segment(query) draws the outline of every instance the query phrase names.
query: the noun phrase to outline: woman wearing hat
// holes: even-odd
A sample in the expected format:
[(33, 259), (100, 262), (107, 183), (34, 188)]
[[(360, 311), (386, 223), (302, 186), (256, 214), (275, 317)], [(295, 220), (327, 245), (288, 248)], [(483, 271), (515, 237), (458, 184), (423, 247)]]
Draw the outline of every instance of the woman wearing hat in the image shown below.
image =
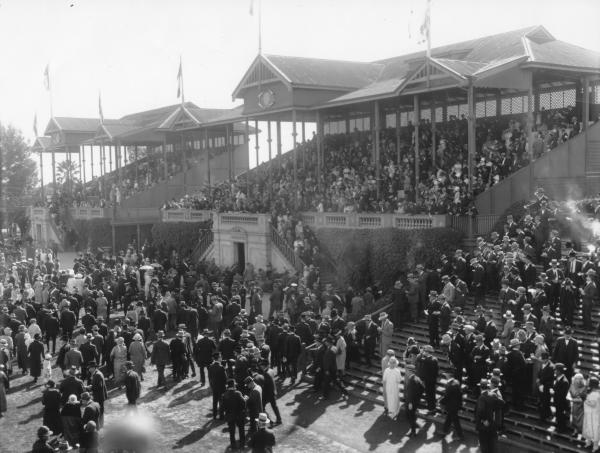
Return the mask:
[(7, 376), (4, 372), (5, 368), (3, 364), (0, 364), (0, 418), (3, 417), (3, 413), (7, 411), (7, 403), (6, 394), (10, 386), (9, 380)]
[(144, 344), (142, 340), (142, 336), (138, 333), (133, 336), (133, 340), (129, 347), (129, 355), (130, 359), (133, 363), (134, 369), (139, 376), (143, 382), (143, 376), (145, 360), (147, 359), (147, 352)]
[(511, 310), (507, 310), (503, 316), (505, 320), (504, 326), (501, 335), (500, 333), (500, 338), (502, 339), (505, 346), (508, 346), (510, 341), (513, 336), (514, 324), (514, 316)]
[(124, 338), (119, 336), (116, 340), (116, 344), (110, 353), (110, 359), (113, 364), (114, 376), (114, 380), (116, 385), (122, 386), (124, 381), (126, 372), (125, 367), (125, 363), (127, 360), (127, 356), (128, 352), (124, 342)]
[(49, 441), (49, 437), (54, 434), (47, 426), (42, 426), (37, 430), (37, 435), (38, 439), (34, 443), (32, 449), (32, 453), (54, 453), (55, 449), (50, 445)]
[(582, 373), (577, 373), (573, 376), (569, 392), (571, 403), (571, 409), (572, 425), (574, 429), (574, 435), (581, 433), (583, 428), (584, 408), (584, 399), (586, 398), (587, 390), (587, 385)]
[(391, 357), (388, 362), (388, 366), (383, 373), (383, 387), (384, 405), (386, 412), (390, 418), (394, 418), (398, 415), (400, 408), (400, 384), (402, 379), (400, 371), (398, 367), (398, 361), (395, 357)]
[(53, 380), (49, 380), (46, 384), (46, 390), (44, 390), (42, 398), (42, 404), (44, 408), (43, 413), (43, 424), (56, 433), (62, 433), (62, 428), (60, 411), (61, 401), (61, 395), (59, 390), (57, 389)]
[(589, 378), (588, 387), (588, 392), (585, 398), (584, 405), (583, 426), (582, 433), (586, 442), (586, 446), (592, 446), (592, 448), (600, 448), (600, 380), (594, 376)]
[(81, 407), (76, 395), (69, 395), (67, 402), (61, 411), (61, 420), (64, 439), (71, 444), (76, 445), (79, 441), (81, 426)]

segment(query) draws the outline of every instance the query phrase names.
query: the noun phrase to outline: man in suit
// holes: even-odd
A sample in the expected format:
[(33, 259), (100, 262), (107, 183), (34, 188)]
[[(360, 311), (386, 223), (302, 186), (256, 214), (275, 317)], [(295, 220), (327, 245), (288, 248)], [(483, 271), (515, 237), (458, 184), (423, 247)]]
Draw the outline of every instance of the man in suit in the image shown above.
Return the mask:
[(97, 362), (93, 361), (88, 364), (89, 376), (87, 383), (87, 389), (91, 394), (95, 402), (99, 405), (100, 413), (99, 422), (97, 425), (100, 429), (103, 424), (104, 406), (105, 402), (108, 398), (108, 394), (104, 376), (97, 366)]
[(256, 420), (261, 412), (263, 412), (262, 397), (262, 389), (254, 380), (251, 376), (247, 376), (244, 381), (244, 383), (246, 390), (244, 398), (246, 402), (246, 406), (249, 419), (250, 417), (250, 425), (249, 434), (254, 433), (257, 429), (257, 425)]
[(556, 363), (555, 368), (555, 374), (556, 378), (554, 382), (554, 401), (556, 412), (556, 418), (557, 430), (560, 432), (569, 432), (569, 402), (567, 398), (568, 396), (570, 385), (565, 373), (567, 366), (561, 363)]
[(227, 388), (221, 399), (220, 410), (227, 423), (229, 432), (231, 449), (234, 450), (237, 448), (235, 436), (236, 427), (238, 429), (240, 441), (240, 448), (243, 448), (245, 441), (245, 429), (244, 429), (246, 414), (246, 402), (241, 392), (236, 389), (236, 384), (234, 379), (229, 379), (227, 382)]
[(563, 364), (563, 371), (569, 382), (573, 374), (573, 369), (579, 358), (579, 347), (577, 341), (572, 336), (572, 328), (568, 326), (565, 329), (565, 334), (557, 340), (553, 353), (552, 360), (555, 364), (559, 363)]
[(486, 324), (483, 332), (484, 336), (484, 344), (489, 347), (491, 347), (491, 343), (496, 337), (498, 332), (495, 323), (493, 319), (493, 310), (487, 310), (485, 314)]
[(545, 421), (552, 417), (551, 406), (551, 391), (554, 385), (555, 375), (555, 367), (551, 360), (547, 352), (543, 352), (540, 357), (544, 363), (538, 373), (537, 379), (539, 394), (540, 421)]
[(572, 279), (566, 278), (560, 290), (559, 303), (561, 319), (565, 325), (572, 326), (574, 315), (579, 299), (579, 294), (573, 284)]
[(481, 393), (478, 398), (475, 409), (475, 425), (478, 432), (480, 448), (482, 453), (495, 453), (498, 434), (498, 421), (496, 418), (499, 411), (504, 405), (504, 401), (500, 398), (496, 392), (489, 391), (489, 383), (486, 379), (482, 379), (479, 385)]
[[(441, 312), (441, 304), (439, 300), (438, 295), (436, 291), (430, 291), (429, 298), (429, 303), (427, 307), (427, 313), (429, 333), (429, 344), (434, 347), (439, 346), (440, 339), (439, 332), (439, 323)], [(444, 282), (448, 281), (449, 277), (447, 276), (442, 276)]]
[(597, 292), (597, 288), (590, 271), (586, 278), (585, 286), (580, 290), (582, 297), (582, 306), (583, 328), (586, 330), (593, 330), (592, 319), (592, 309)]
[(324, 341), (325, 347), (322, 359), (323, 381), (323, 397), (327, 400), (331, 383), (341, 390), (342, 394), (346, 396), (348, 392), (342, 385), (338, 379), (336, 356), (337, 358), (336, 349), (334, 346), (336, 340), (331, 336), (327, 336)]
[(82, 420), (82, 426), (85, 426), (86, 422), (93, 421), (96, 425), (96, 426), (100, 427), (101, 412), (99, 404), (93, 400), (89, 392), (84, 392), (81, 396)]
[(166, 381), (164, 373), (165, 368), (171, 361), (171, 351), (168, 343), (164, 339), (164, 331), (160, 330), (157, 333), (158, 340), (154, 343), (151, 355), (151, 363), (156, 366), (158, 377), (157, 387), (164, 385), (166, 385)]
[(470, 384), (474, 385), (486, 376), (487, 372), (487, 360), (490, 355), (490, 350), (484, 343), (483, 335), (479, 334), (475, 336), (476, 345), (472, 350), (470, 354), (470, 360), (472, 366), (468, 367), (469, 379)]
[(298, 371), (297, 367), (298, 359), (301, 353), (302, 347), (300, 337), (295, 332), (295, 328), (290, 325), (288, 334), (285, 338), (285, 342), (283, 346), (282, 357), (284, 362), (283, 367), (285, 376), (290, 376), (292, 385), (295, 384), (297, 377)]
[(221, 400), (222, 395), (225, 394), (227, 377), (225, 369), (221, 363), (221, 355), (218, 351), (213, 354), (213, 360), (208, 369), (208, 380), (212, 392), (213, 402), (213, 419), (217, 419), (218, 409), (218, 405)]
[(554, 333), (554, 329), (556, 325), (556, 319), (550, 315), (550, 306), (546, 305), (542, 307), (542, 315), (539, 322), (539, 326), (538, 330), (539, 334), (544, 335), (546, 345), (550, 348), (552, 346)]
[(61, 402), (63, 405), (67, 402), (70, 395), (75, 395), (79, 399), (84, 390), (83, 382), (76, 377), (77, 367), (71, 366), (69, 370), (69, 374), (61, 381), (59, 388), (61, 395)]
[(527, 304), (523, 305), (522, 309), (523, 313), (522, 320), (522, 325), (526, 325), (527, 322), (532, 322), (534, 327), (537, 329), (539, 326), (539, 321), (537, 317), (531, 312), (531, 305), (527, 303)]
[(565, 277), (570, 278), (574, 282), (576, 287), (580, 286), (582, 282), (581, 278), (581, 274), (583, 266), (583, 263), (577, 259), (575, 250), (571, 250), (568, 256), (569, 256), (568, 260), (566, 264), (566, 268)]
[(365, 335), (364, 340), (364, 349), (365, 361), (368, 366), (370, 366), (374, 355), (377, 341), (379, 334), (378, 327), (372, 320), (371, 315), (365, 315), (366, 327)]
[(405, 380), (404, 394), (406, 405), (406, 415), (411, 428), (410, 436), (415, 436), (417, 433), (417, 412), (425, 386), (421, 379), (416, 374), (413, 365), (407, 365), (406, 369)]
[(425, 396), (427, 404), (427, 408), (430, 414), (434, 414), (436, 406), (436, 387), (439, 370), (438, 362), (436, 357), (432, 355), (434, 351), (433, 347), (430, 345), (425, 345), (422, 350), (422, 353), (418, 355), (415, 363), (417, 376), (424, 382), (425, 388)]
[(550, 285), (550, 290), (549, 301), (553, 311), (555, 311), (559, 300), (561, 282), (563, 281), (564, 277), (563, 271), (558, 267), (558, 260), (553, 258), (550, 262), (550, 268), (546, 272)]
[(518, 409), (522, 407), (524, 398), (524, 388), (526, 385), (526, 380), (523, 378), (526, 377), (526, 362), (523, 353), (520, 349), (520, 343), (518, 339), (514, 338), (510, 341), (510, 350), (506, 355), (506, 361), (504, 365), (503, 373), (506, 377), (508, 384), (511, 385), (512, 391), (512, 406)]
[(275, 424), (279, 425), (282, 423), (281, 416), (277, 404), (276, 387), (274, 379), (269, 370), (269, 365), (268, 361), (263, 359), (258, 363), (258, 372), (253, 375), (253, 377), (256, 383), (261, 386), (262, 390), (263, 411), (266, 413), (266, 408), (267, 404), (270, 404), (276, 418)]
[(209, 329), (204, 329), (202, 334), (195, 344), (194, 347), (194, 357), (199, 368), (200, 377), (202, 386), (204, 386), (206, 381), (205, 370), (210, 366), (213, 361), (213, 354), (217, 351), (217, 347), (215, 341), (209, 337)]
[(60, 324), (62, 328), (63, 335), (65, 335), (70, 339), (71, 339), (73, 331), (76, 325), (76, 317), (74, 312), (69, 309), (69, 303), (67, 302), (66, 308), (63, 309), (60, 315)]
[(462, 410), (463, 400), (462, 388), (460, 382), (447, 373), (446, 375), (447, 381), (445, 387), (444, 393), (440, 401), (440, 405), (443, 406), (446, 412), (446, 418), (443, 427), (442, 435), (448, 435), (449, 431), (452, 424), (454, 429), (460, 440), (464, 438), (459, 416), (459, 411)]

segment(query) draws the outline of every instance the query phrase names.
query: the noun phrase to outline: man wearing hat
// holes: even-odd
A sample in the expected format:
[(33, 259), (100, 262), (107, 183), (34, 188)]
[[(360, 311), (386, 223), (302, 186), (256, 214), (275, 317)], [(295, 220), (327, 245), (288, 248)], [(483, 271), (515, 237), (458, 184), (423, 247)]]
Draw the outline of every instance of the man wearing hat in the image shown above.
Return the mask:
[(248, 442), (248, 446), (251, 447), (253, 452), (263, 452), (272, 451), (272, 449), (276, 443), (275, 437), (271, 430), (267, 429), (270, 422), (266, 413), (260, 413), (256, 421), (258, 425), (258, 430), (252, 434)]
[(382, 358), (388, 349), (389, 349), (392, 342), (393, 335), (394, 329), (394, 325), (389, 319), (389, 315), (385, 312), (381, 312), (379, 315), (379, 321), (380, 325), (379, 329), (380, 337), (380, 343), (379, 354)]
[[(566, 278), (563, 283), (560, 290), (559, 303), (560, 314), (563, 324), (569, 326), (573, 325), (574, 314), (578, 304), (580, 295), (570, 278)], [(551, 312), (555, 314), (555, 311)]]
[(443, 427), (442, 436), (447, 435), (452, 425), (459, 439), (463, 439), (464, 437), (458, 413), (463, 407), (463, 396), (460, 381), (452, 377), (450, 373), (445, 373), (446, 379), (446, 383), (443, 396), (440, 400), (440, 404), (446, 411), (446, 418)]
[(139, 375), (133, 369), (133, 362), (128, 361), (125, 362), (126, 374), (124, 383), (125, 387), (127, 400), (129, 405), (133, 406), (137, 406), (137, 400), (140, 396), (141, 392), (141, 383)]
[(87, 389), (91, 394), (95, 402), (99, 405), (100, 413), (99, 423), (97, 423), (98, 428), (101, 428), (103, 424), (104, 406), (105, 401), (108, 399), (108, 394), (104, 376), (100, 370), (99, 370), (96, 362), (93, 361), (88, 364), (89, 375), (87, 383)]
[(421, 379), (416, 373), (411, 372), (412, 365), (407, 368), (405, 376), (405, 384), (404, 391), (406, 414), (411, 429), (410, 436), (415, 436), (417, 433), (417, 412), (425, 386)]
[(34, 443), (32, 449), (32, 453), (53, 453), (56, 451), (50, 444), (49, 440), (50, 436), (54, 434), (47, 426), (42, 426), (37, 430), (37, 435), (38, 439)]
[(157, 333), (157, 341), (154, 343), (151, 355), (151, 364), (156, 366), (158, 377), (157, 388), (166, 384), (166, 380), (164, 374), (165, 367), (171, 362), (171, 353), (169, 345), (164, 339), (165, 334), (163, 330), (159, 330)]
[(552, 361), (556, 364), (560, 363), (563, 364), (563, 371), (569, 382), (573, 374), (573, 369), (579, 358), (579, 347), (577, 341), (572, 336), (572, 327), (566, 326), (564, 336), (559, 337), (553, 350)]
[(227, 382), (227, 388), (221, 399), (220, 412), (223, 414), (228, 425), (230, 440), (230, 445), (233, 450), (237, 448), (235, 436), (235, 430), (238, 429), (240, 441), (239, 448), (243, 448), (245, 441), (245, 432), (244, 428), (246, 415), (246, 401), (241, 392), (236, 389), (235, 379), (229, 379)]
[(554, 334), (554, 330), (556, 326), (556, 322), (555, 318), (550, 315), (550, 308), (547, 304), (542, 307), (542, 315), (539, 321), (539, 326), (538, 330), (539, 334), (543, 335), (545, 340), (546, 345), (551, 348), (553, 341)]
[(550, 284), (550, 288), (549, 301), (553, 311), (555, 310), (557, 305), (560, 293), (560, 285), (564, 278), (564, 274), (562, 270), (558, 266), (558, 260), (553, 258), (550, 262), (550, 268), (546, 272)]
[(482, 334), (478, 334), (474, 337), (476, 344), (470, 354), (471, 364), (467, 370), (469, 374), (469, 381), (471, 386), (475, 386), (480, 380), (486, 377), (487, 373), (487, 360), (490, 355), (490, 350), (484, 343), (484, 338)]
[(437, 359), (433, 354), (434, 350), (431, 345), (425, 345), (422, 350), (421, 354), (418, 355), (415, 364), (415, 372), (420, 377), (424, 384), (425, 388), (425, 396), (429, 413), (431, 414), (435, 413), (436, 403), (436, 387), (439, 371), (439, 367)]
[(88, 372), (89, 363), (93, 361), (98, 363), (99, 359), (99, 355), (95, 345), (92, 343), (93, 335), (89, 332), (85, 337), (85, 342), (80, 346), (79, 351), (82, 357), (81, 378), (86, 379)]
[(61, 401), (63, 405), (67, 402), (70, 395), (75, 395), (79, 399), (84, 390), (83, 382), (76, 377), (77, 369), (75, 366), (70, 366), (72, 367), (68, 370), (68, 374), (61, 382), (59, 388), (61, 395)]
[(285, 340), (283, 344), (283, 351), (280, 353), (283, 361), (283, 376), (290, 376), (292, 385), (294, 384), (297, 378), (298, 370), (297, 363), (298, 365), (298, 359), (302, 351), (302, 343), (300, 337), (296, 334), (294, 326), (290, 326), (285, 337)]
[(586, 330), (593, 330), (592, 319), (592, 310), (595, 298), (597, 297), (597, 288), (592, 275), (588, 274), (585, 279), (585, 283), (583, 287), (580, 291), (582, 298), (582, 308), (583, 328)]
[(520, 341), (515, 338), (510, 340), (509, 346), (510, 350), (506, 355), (506, 361), (504, 367), (504, 374), (506, 377), (507, 383), (512, 387), (512, 405), (517, 409), (522, 408), (524, 400), (527, 383), (526, 379), (528, 374), (526, 372), (527, 364), (523, 353), (520, 349)]
[(268, 360), (262, 359), (258, 365), (258, 371), (253, 376), (253, 378), (257, 384), (262, 388), (262, 395), (263, 409), (266, 414), (266, 408), (267, 404), (270, 404), (276, 418), (275, 424), (280, 425), (282, 422), (280, 412), (277, 405), (276, 386), (273, 377), (269, 372), (269, 365)]
[(438, 298), (437, 292), (432, 290), (429, 295), (429, 302), (426, 312), (428, 319), (429, 335), (430, 345), (434, 347), (439, 346), (439, 321), (441, 313), (441, 304)]
[(84, 392), (81, 396), (82, 420), (82, 425), (85, 425), (87, 422), (92, 421), (97, 425), (95, 426), (100, 426), (101, 413), (99, 404), (93, 400), (89, 392)]
[(364, 344), (364, 351), (365, 361), (368, 366), (370, 366), (374, 355), (377, 341), (379, 334), (378, 326), (372, 321), (371, 315), (368, 314), (364, 316), (365, 323)]
[(484, 343), (489, 347), (491, 346), (491, 342), (496, 338), (498, 331), (495, 323), (493, 318), (494, 314), (492, 310), (489, 309), (485, 311), (485, 319), (486, 323), (483, 331), (484, 339)]
[(215, 352), (217, 352), (217, 347), (215, 341), (209, 337), (210, 333), (208, 329), (204, 329), (202, 334), (196, 342), (194, 349), (194, 357), (199, 368), (200, 377), (202, 386), (204, 386), (206, 381), (205, 376), (205, 369), (208, 369), (212, 362), (212, 357)]
[(218, 405), (222, 396), (226, 390), (226, 384), (227, 378), (226, 371), (221, 362), (221, 354), (218, 352), (213, 352), (212, 361), (207, 371), (209, 383), (212, 392), (213, 402), (213, 419), (216, 419), (218, 414)]
[(480, 448), (482, 453), (495, 453), (498, 434), (498, 422), (497, 418), (498, 410), (504, 406), (504, 401), (494, 392), (490, 391), (490, 382), (486, 379), (481, 379), (479, 383), (480, 394), (477, 401), (475, 409), (475, 426), (478, 432), (479, 442)]
[(257, 429), (257, 420), (260, 413), (263, 412), (262, 399), (262, 388), (257, 384), (251, 376), (247, 376), (244, 381), (244, 385), (246, 390), (246, 394), (244, 398), (246, 402), (247, 414), (250, 419), (250, 425), (249, 434), (254, 433)]
[(178, 382), (184, 379), (187, 366), (188, 355), (186, 346), (184, 342), (184, 332), (180, 330), (177, 333), (175, 338), (171, 341), (169, 345), (171, 357), (171, 361), (173, 370), (173, 379)]
[(548, 352), (544, 351), (541, 355), (541, 359), (543, 363), (538, 373), (537, 380), (539, 400), (540, 416), (540, 421), (545, 421), (552, 417), (551, 404), (551, 391), (554, 387), (555, 373), (555, 367), (550, 358)]
[(522, 318), (522, 325), (526, 325), (527, 321), (533, 323), (534, 328), (537, 329), (539, 326), (539, 321), (537, 317), (532, 313), (532, 309), (531, 305), (528, 303), (524, 305), (523, 305), (522, 309), (523, 313)]
[(567, 367), (565, 364), (558, 362), (555, 366), (554, 397), (554, 401), (556, 412), (556, 420), (557, 430), (560, 432), (569, 432), (569, 411), (570, 407), (568, 399), (570, 384), (565, 373)]

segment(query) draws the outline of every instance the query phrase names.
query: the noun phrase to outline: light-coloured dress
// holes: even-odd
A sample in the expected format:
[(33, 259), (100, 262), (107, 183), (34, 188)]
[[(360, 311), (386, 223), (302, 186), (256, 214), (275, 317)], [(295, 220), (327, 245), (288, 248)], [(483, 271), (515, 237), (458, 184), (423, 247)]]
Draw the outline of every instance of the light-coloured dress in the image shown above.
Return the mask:
[(586, 391), (586, 387), (584, 385), (579, 389), (574, 389), (572, 385), (570, 390), (571, 404), (571, 408), (572, 425), (578, 432), (582, 432), (583, 427), (584, 411), (584, 403), (583, 399), (585, 396)]
[(346, 357), (347, 346), (344, 337), (340, 335), (336, 343), (336, 367), (338, 371), (345, 371)]
[(381, 328), (380, 345), (380, 356), (384, 357), (392, 342), (394, 329), (394, 325), (389, 319), (385, 319), (382, 324)]
[(384, 405), (387, 410), (390, 417), (393, 418), (398, 415), (400, 408), (400, 395), (399, 388), (401, 380), (401, 375), (400, 370), (397, 366), (393, 368), (388, 368), (384, 371), (383, 378), (383, 387)]
[(597, 446), (600, 441), (600, 390), (594, 390), (587, 395), (584, 402), (584, 410), (582, 434), (585, 439), (593, 442), (594, 446)]
[(123, 384), (126, 374), (125, 363), (127, 360), (127, 349), (125, 345), (117, 345), (113, 347), (110, 356), (113, 361), (113, 367), (115, 379), (115, 383), (119, 384)]

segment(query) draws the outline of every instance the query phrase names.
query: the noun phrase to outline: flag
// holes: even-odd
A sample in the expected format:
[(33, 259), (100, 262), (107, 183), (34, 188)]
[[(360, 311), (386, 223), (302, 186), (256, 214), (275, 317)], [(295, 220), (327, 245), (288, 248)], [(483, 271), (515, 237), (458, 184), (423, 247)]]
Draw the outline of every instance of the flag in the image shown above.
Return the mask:
[(49, 64), (47, 64), (45, 68), (44, 75), (44, 85), (46, 90), (49, 91), (50, 89), (50, 85), (49, 68)]
[(35, 113), (34, 115), (33, 126), (33, 130), (36, 138), (37, 136), (38, 138), (37, 123), (37, 113)]
[(428, 47), (428, 55), (429, 57), (430, 41), (430, 0), (427, 0), (427, 4), (423, 20), (420, 26), (419, 31), (419, 44), (427, 43)]
[(250, 0), (250, 6), (249, 13), (252, 17), (254, 14), (254, 0)]
[(410, 14), (408, 34), (410, 40), (416, 40), (417, 45), (427, 43), (427, 56), (430, 57), (430, 33), (431, 29), (430, 22), (430, 12), (431, 0), (425, 0), (425, 9), (411, 7)]
[(182, 66), (182, 62), (180, 57), (180, 62), (179, 69), (177, 75), (177, 81), (178, 85), (177, 90), (177, 98), (182, 98), (183, 101), (183, 81)]
[(100, 123), (102, 124), (104, 123), (104, 119), (101, 100), (101, 95), (99, 92), (98, 104)]

